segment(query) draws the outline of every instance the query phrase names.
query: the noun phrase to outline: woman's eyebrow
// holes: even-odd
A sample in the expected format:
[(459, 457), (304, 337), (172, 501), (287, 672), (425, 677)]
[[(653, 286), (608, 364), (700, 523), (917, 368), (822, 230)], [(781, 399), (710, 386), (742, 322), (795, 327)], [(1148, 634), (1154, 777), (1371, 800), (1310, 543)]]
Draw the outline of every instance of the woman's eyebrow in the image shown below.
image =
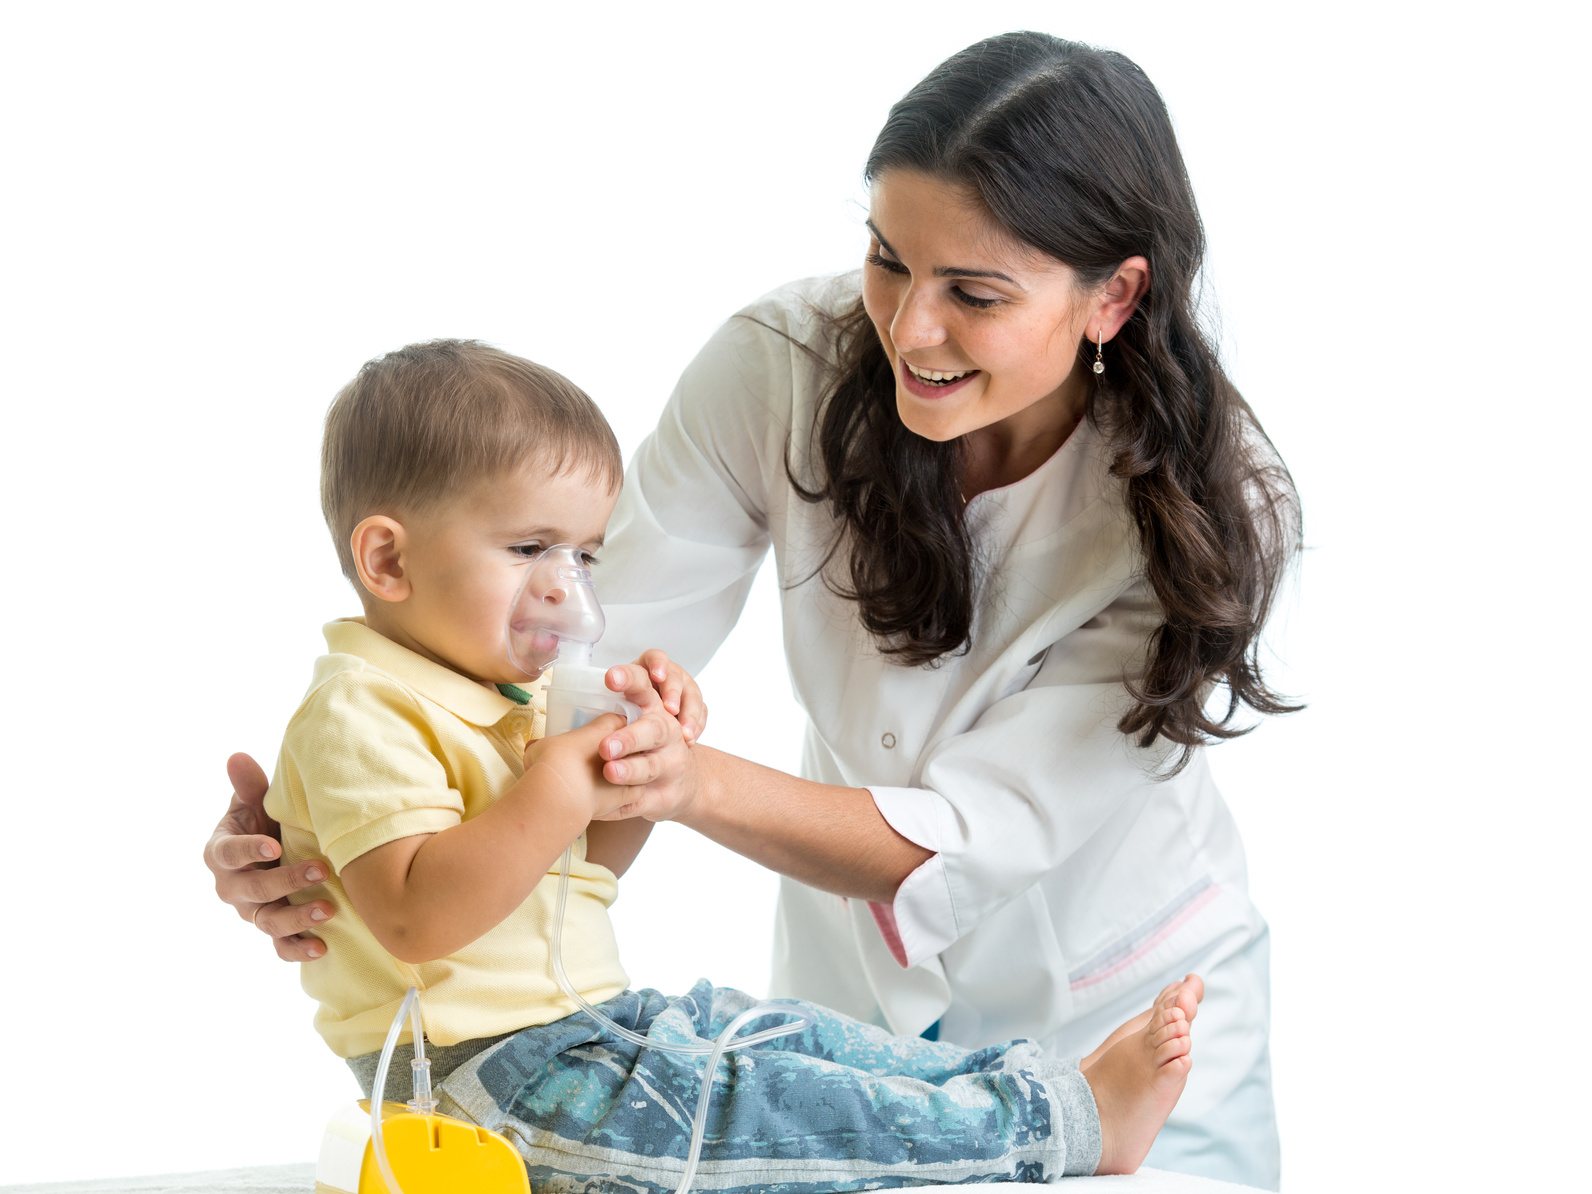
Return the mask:
[[(1021, 289), (1021, 284), (1007, 274), (999, 271), (947, 266), (940, 266), (932, 271), (935, 277), (956, 277), (991, 278), (1004, 281)], [(899, 260), (900, 256), (879, 231), (870, 218), (864, 224), (880, 244), (891, 256)]]

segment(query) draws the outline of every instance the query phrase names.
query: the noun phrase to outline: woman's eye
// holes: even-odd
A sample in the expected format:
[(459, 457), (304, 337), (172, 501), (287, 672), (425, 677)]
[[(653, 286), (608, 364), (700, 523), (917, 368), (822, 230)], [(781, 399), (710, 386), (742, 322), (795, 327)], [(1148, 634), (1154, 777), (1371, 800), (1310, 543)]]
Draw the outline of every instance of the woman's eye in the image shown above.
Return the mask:
[(953, 287), (952, 291), (956, 298), (965, 305), (977, 309), (988, 309), (998, 304), (1000, 300), (975, 296), (967, 293), (959, 288)]
[(865, 258), (866, 263), (882, 269), (888, 272), (898, 274), (905, 274), (909, 272), (902, 263), (887, 259), (877, 252), (871, 252)]

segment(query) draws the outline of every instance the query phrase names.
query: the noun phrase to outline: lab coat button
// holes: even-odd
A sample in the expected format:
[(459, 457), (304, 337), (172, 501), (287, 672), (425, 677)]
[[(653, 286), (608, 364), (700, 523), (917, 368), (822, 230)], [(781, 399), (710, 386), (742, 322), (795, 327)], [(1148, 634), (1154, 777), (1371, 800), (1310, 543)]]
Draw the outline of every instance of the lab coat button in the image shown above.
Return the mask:
[(881, 737), (881, 742), (885, 749), (893, 749), (896, 744), (896, 737), (893, 733), (887, 732)]

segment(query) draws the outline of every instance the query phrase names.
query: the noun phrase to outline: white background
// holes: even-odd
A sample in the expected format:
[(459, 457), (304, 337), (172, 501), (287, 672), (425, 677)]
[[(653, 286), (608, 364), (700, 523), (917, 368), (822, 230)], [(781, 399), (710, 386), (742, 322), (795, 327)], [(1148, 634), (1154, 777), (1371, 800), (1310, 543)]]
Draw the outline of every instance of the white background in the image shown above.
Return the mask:
[[(850, 3), (790, 5), (531, 5), (9, 5), (0, 21), (3, 459), (3, 872), (7, 912), (0, 1017), (8, 1094), (0, 1183), (313, 1159), (325, 1117), (355, 1089), (314, 1033), (296, 972), (212, 896), (198, 850), (225, 801), (223, 759), (245, 748), (269, 765), (330, 617), (355, 611), (316, 507), (318, 425), (331, 395), (368, 356), (418, 338), (477, 336), (563, 370), (599, 399), (628, 454), (650, 428), (677, 374), (722, 318), (787, 279), (854, 267), (863, 252), (861, 162), (890, 104), (947, 54), (996, 31), (1032, 27), (1121, 49), (1147, 69), (1172, 110), (1210, 235), (1209, 277), (1227, 362), (1298, 478), (1311, 546), (1275, 634), (1279, 682), (1312, 707), (1212, 756), (1251, 852), (1253, 894), (1274, 925), (1275, 1067), (1288, 1191), (1580, 1186), (1586, 1126), (1586, 602), (1581, 490), (1587, 421), (1586, 304), (1584, 30), (1544, 7)], [(701, 974), (757, 991), (766, 985), (774, 881), (748, 863), (664, 826), (614, 908), (632, 979), (672, 990)], [(801, 723), (782, 670), (773, 591), (765, 575), (735, 636), (702, 678), (715, 711), (708, 740), (778, 766), (794, 767)]]

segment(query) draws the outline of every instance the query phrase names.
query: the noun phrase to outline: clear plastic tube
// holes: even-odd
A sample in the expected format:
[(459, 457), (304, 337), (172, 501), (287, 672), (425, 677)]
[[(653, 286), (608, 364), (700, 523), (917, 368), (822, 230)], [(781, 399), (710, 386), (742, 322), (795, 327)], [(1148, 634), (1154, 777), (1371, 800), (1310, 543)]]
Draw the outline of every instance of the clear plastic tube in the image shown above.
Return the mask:
[(402, 1190), (392, 1169), (386, 1152), (382, 1126), (386, 1081), (391, 1060), (406, 1018), (410, 1021), (414, 1055), (411, 1063), (413, 1087), (408, 1109), (417, 1114), (431, 1114), (438, 1102), (432, 1097), (429, 1072), (430, 1062), (424, 1057), (424, 1036), (417, 987), (410, 987), (403, 998), (387, 1034), (373, 1083), (370, 1102), (373, 1149), (378, 1167), (390, 1194), (402, 1194)]

